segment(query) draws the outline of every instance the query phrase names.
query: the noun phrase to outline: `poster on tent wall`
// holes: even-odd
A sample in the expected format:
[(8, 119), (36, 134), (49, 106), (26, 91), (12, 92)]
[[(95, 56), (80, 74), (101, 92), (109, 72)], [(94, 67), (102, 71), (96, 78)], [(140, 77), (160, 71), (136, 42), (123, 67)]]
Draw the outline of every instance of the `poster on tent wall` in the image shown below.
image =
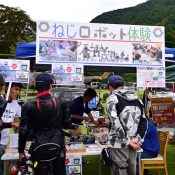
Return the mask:
[(165, 67), (137, 67), (137, 87), (165, 87)]
[(22, 60), (6, 59), (0, 59), (0, 75), (1, 73), (4, 77), (6, 82), (14, 82), (25, 83), (29, 83), (29, 75), (30, 65), (30, 61), (28, 60)]
[(56, 64), (52, 64), (52, 74), (54, 75), (56, 82), (54, 82), (58, 85), (69, 85), (80, 86), (83, 84), (84, 78), (83, 80), (84, 72), (84, 68), (82, 64), (77, 64), (63, 63), (65, 64), (61, 63), (60, 64), (54, 63)]
[(36, 62), (44, 64), (57, 63), (79, 63), (87, 65), (110, 66), (165, 66), (165, 56), (164, 51), (165, 47), (164, 32), (164, 27), (158, 26), (125, 25), (117, 24), (109, 24), (87, 23), (64, 22), (50, 21), (38, 21), (37, 24), (36, 58)]

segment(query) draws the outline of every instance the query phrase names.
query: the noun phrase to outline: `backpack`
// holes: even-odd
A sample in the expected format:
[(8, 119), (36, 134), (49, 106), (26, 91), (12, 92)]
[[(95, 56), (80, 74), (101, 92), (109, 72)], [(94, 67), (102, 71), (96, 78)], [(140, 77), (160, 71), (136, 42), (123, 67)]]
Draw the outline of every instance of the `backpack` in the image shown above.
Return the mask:
[[(45, 122), (45, 124), (41, 130), (37, 133), (35, 138), (32, 143), (29, 150), (29, 154), (31, 154), (32, 161), (33, 160), (42, 162), (51, 161), (57, 158), (63, 158), (64, 156), (63, 148), (64, 142), (64, 138), (62, 132), (62, 130), (51, 125), (56, 122), (56, 117), (58, 114), (60, 108), (60, 104), (53, 98), (52, 97), (51, 102), (54, 107), (54, 113), (53, 113), (49, 115), (54, 115), (50, 122), (48, 118)], [(42, 113), (42, 108), (41, 108), (39, 99), (37, 99), (36, 104), (37, 107), (43, 119), (46, 119), (43, 112)]]
[(118, 93), (116, 95), (118, 99), (119, 103), (116, 104), (116, 108), (119, 118), (120, 123), (123, 129), (124, 133), (125, 136), (121, 136), (124, 137), (126, 137), (128, 134), (128, 136), (132, 136), (136, 133), (138, 125), (140, 121), (140, 116), (144, 115), (143, 114), (143, 110), (144, 106), (143, 105), (139, 100), (140, 99), (136, 99), (132, 101), (129, 101), (123, 97), (124, 95), (125, 94)]

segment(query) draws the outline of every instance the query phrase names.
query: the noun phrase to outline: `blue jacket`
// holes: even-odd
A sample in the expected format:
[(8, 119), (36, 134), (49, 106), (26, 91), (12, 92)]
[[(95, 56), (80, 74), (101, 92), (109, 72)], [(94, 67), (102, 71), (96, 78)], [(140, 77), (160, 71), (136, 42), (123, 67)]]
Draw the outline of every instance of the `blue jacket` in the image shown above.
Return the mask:
[(148, 152), (150, 152), (150, 154), (155, 155), (157, 155), (159, 153), (160, 145), (159, 141), (158, 134), (157, 130), (153, 123), (149, 120), (148, 121), (148, 125), (147, 132), (145, 137), (144, 142), (142, 145), (142, 149)]

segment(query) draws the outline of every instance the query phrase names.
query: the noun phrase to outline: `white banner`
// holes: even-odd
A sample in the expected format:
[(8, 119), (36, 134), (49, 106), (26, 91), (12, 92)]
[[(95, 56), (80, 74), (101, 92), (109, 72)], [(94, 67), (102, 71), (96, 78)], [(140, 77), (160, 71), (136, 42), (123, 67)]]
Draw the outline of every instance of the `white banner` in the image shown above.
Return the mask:
[(42, 21), (38, 21), (37, 26), (37, 48), (36, 55), (37, 53), (36, 62), (46, 64), (57, 63), (78, 63), (87, 65), (112, 66), (156, 66), (165, 66), (165, 56), (164, 51), (165, 47), (164, 34), (164, 27), (156, 26), (127, 25), (113, 24), (82, 23), (66, 22)]
[(29, 77), (30, 65), (30, 61), (28, 60), (22, 60), (6, 59), (0, 59), (0, 75), (1, 73), (4, 77), (6, 82), (14, 82), (25, 83), (29, 83)]
[(137, 87), (165, 87), (165, 67), (138, 67), (137, 70)]

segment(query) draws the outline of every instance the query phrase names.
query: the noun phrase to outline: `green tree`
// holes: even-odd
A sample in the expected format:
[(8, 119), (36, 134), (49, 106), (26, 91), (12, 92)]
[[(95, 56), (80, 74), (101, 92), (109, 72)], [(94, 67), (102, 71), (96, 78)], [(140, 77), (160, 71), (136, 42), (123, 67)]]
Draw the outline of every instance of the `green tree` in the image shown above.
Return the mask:
[(99, 23), (118, 24), (131, 24), (136, 25), (165, 26), (165, 43), (166, 47), (175, 47), (175, 14), (175, 0), (147, 0), (147, 1), (134, 7), (132, 7), (121, 9), (106, 12), (98, 16), (91, 20), (92, 23)]
[(13, 54), (14, 52), (14, 48), (16, 48), (17, 43), (23, 41), (32, 41), (36, 39), (36, 23), (30, 19), (30, 17), (22, 10), (18, 8), (14, 8), (2, 5), (0, 5), (0, 54)]

